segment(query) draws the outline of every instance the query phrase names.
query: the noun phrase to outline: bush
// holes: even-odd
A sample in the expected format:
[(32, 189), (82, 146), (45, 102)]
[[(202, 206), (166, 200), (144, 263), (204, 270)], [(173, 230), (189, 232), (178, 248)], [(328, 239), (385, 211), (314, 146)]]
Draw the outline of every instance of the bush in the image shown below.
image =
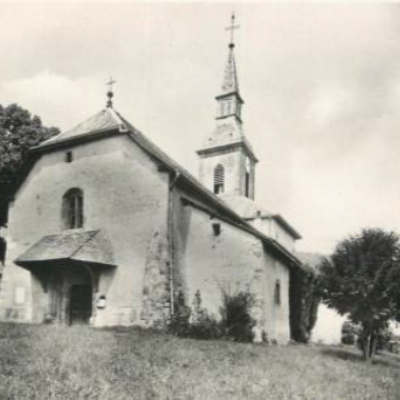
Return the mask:
[(215, 339), (222, 337), (222, 332), (221, 327), (217, 320), (211, 315), (209, 314), (207, 310), (201, 307), (201, 296), (199, 291), (197, 291), (193, 302), (193, 309), (185, 305), (184, 297), (182, 292), (179, 293), (175, 305), (175, 311), (174, 315), (171, 319), (169, 326), (169, 331), (176, 336), (189, 338), (206, 340)]
[(202, 308), (201, 303), (201, 296), (199, 291), (197, 291), (194, 299), (190, 323), (189, 333), (190, 337), (197, 339), (203, 339), (207, 340), (221, 338), (223, 335), (223, 330), (221, 329), (221, 325), (206, 309)]
[(185, 303), (183, 292), (178, 293), (175, 304), (175, 312), (169, 323), (169, 331), (176, 336), (189, 338), (206, 340), (224, 338), (237, 341), (248, 342), (252, 341), (253, 337), (252, 329), (255, 325), (255, 320), (251, 317), (250, 310), (254, 303), (251, 293), (247, 292), (239, 292), (233, 295), (223, 290), (223, 304), (220, 310), (222, 319), (219, 321), (204, 308), (202, 306), (201, 294), (197, 290), (192, 307), (188, 307)]
[(174, 308), (175, 310), (170, 320), (168, 328), (169, 332), (179, 337), (188, 337), (190, 332), (190, 322), (191, 312), (190, 307), (186, 306), (184, 296), (182, 292), (179, 292), (175, 300)]
[(341, 343), (344, 344), (349, 345), (353, 345), (356, 343), (360, 333), (360, 328), (349, 320), (348, 320), (343, 323), (341, 333)]
[(232, 340), (246, 342), (251, 342), (253, 339), (253, 329), (256, 324), (255, 320), (251, 317), (251, 309), (254, 304), (254, 299), (252, 295), (249, 291), (244, 292), (242, 291), (232, 295), (223, 289), (223, 305), (220, 311), (222, 316), (222, 320), (221, 323), (226, 337)]

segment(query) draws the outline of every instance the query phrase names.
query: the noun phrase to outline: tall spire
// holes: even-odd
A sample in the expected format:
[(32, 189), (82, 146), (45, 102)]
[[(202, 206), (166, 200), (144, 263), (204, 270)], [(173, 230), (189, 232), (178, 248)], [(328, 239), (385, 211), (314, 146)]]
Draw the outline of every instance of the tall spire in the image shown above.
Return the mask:
[(240, 25), (235, 25), (235, 16), (236, 15), (232, 14), (231, 21), (231, 25), (225, 29), (230, 32), (230, 36), (229, 51), (227, 63), (225, 71), (223, 83), (222, 88), (223, 94), (231, 93), (235, 92), (239, 92), (239, 88), (237, 74), (236, 64), (234, 54), (234, 46), (235, 48), (234, 39), (234, 30), (239, 29)]
[(239, 87), (237, 75), (237, 71), (235, 59), (234, 57), (233, 46), (230, 45), (230, 48), (227, 62), (225, 70), (223, 83), (222, 88), (223, 94), (233, 93), (235, 92), (239, 92)]
[(222, 93), (216, 96), (217, 105), (216, 126), (213, 132), (206, 137), (202, 148), (196, 152), (200, 158), (200, 181), (217, 195), (225, 195), (244, 196), (254, 200), (255, 166), (258, 161), (249, 142), (245, 136), (241, 116), (241, 112), (244, 102), (239, 93), (239, 87), (234, 52), (235, 45), (233, 32), (240, 27), (235, 24), (235, 16), (232, 14), (230, 26), (226, 30), (230, 31), (229, 53), (222, 87)]

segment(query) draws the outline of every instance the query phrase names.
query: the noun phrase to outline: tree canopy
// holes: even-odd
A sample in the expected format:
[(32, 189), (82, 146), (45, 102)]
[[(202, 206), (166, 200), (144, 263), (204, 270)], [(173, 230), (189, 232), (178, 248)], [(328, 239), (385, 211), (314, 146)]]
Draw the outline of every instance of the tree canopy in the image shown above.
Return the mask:
[(320, 300), (318, 293), (318, 280), (317, 271), (307, 263), (303, 262), (304, 267), (302, 268), (291, 269), (290, 273), (289, 288), (290, 315), (291, 338), (296, 341), (306, 343), (310, 341), (312, 329), (314, 328), (317, 318), (317, 313)]
[(57, 128), (43, 126), (40, 118), (16, 104), (12, 104), (5, 107), (0, 104), (0, 226), (4, 226), (7, 222), (7, 210), (9, 201), (15, 189), (17, 183), (21, 177), (22, 167), (25, 161), (29, 149), (37, 145), (41, 142), (59, 133)]
[(379, 331), (385, 328), (390, 319), (399, 319), (400, 299), (400, 240), (398, 235), (393, 232), (386, 232), (380, 229), (365, 229), (358, 235), (351, 236), (338, 244), (332, 256), (323, 260), (320, 270), (320, 278), (321, 296), (328, 307), (336, 309), (341, 315), (348, 315), (350, 320), (363, 326), (365, 339), (364, 354), (367, 358), (372, 356), (375, 343)]

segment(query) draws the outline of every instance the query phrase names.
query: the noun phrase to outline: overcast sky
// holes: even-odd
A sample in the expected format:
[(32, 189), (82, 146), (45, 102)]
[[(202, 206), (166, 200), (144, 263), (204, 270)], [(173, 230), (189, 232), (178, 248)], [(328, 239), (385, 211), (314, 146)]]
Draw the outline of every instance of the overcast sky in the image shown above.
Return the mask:
[(68, 129), (102, 109), (106, 101), (106, 82), (111, 74), (118, 82), (115, 88), (115, 107), (139, 129), (196, 176), (198, 166), (195, 151), (214, 126), (215, 97), (220, 91), (227, 52), (228, 36), (224, 28), (228, 25), (231, 12), (235, 11), (241, 29), (236, 32), (236, 55), (242, 97), (245, 101), (244, 116), (245, 131), (259, 158), (256, 180), (256, 200), (272, 211), (283, 215), (304, 237), (297, 247), (302, 250), (330, 252), (338, 240), (365, 227), (378, 227), (400, 231), (400, 4), (376, 4), (257, 3), (253, 4), (179, 3), (92, 3), (40, 3), (22, 4), (2, 3), (0, 17), (0, 103), (4, 105), (15, 102), (39, 115), (46, 124)]

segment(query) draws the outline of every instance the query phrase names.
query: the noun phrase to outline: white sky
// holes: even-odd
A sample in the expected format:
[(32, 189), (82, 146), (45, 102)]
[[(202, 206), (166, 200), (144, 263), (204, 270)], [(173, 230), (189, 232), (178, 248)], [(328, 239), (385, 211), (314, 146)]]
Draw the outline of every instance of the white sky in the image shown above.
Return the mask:
[(227, 54), (228, 35), (223, 28), (229, 24), (230, 13), (234, 10), (241, 28), (236, 34), (236, 54), (241, 92), (245, 102), (244, 114), (245, 130), (260, 160), (257, 168), (256, 199), (272, 211), (282, 214), (304, 237), (298, 247), (303, 250), (329, 252), (340, 238), (365, 227), (379, 227), (400, 231), (400, 156), (400, 4), (318, 3), (97, 3), (2, 3), (0, 15), (0, 103), (4, 105), (15, 102), (41, 116), (45, 124), (67, 129), (96, 113), (105, 105), (106, 80), (112, 75), (117, 81), (115, 107), (138, 128), (184, 166), (197, 176), (197, 158), (195, 151), (214, 126), (215, 96), (219, 93)]

